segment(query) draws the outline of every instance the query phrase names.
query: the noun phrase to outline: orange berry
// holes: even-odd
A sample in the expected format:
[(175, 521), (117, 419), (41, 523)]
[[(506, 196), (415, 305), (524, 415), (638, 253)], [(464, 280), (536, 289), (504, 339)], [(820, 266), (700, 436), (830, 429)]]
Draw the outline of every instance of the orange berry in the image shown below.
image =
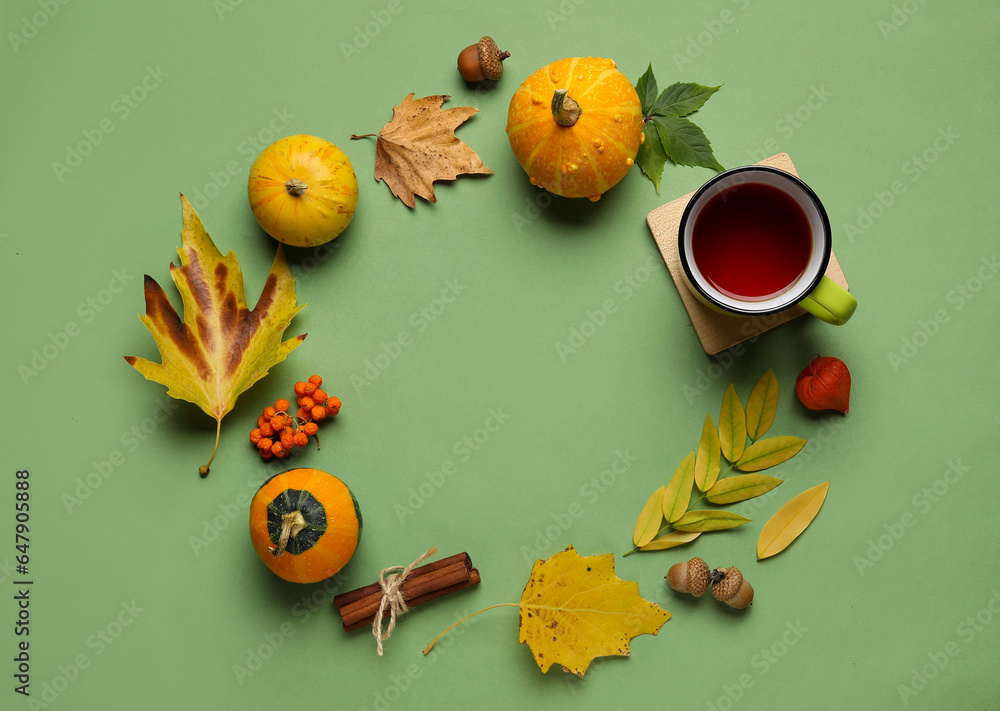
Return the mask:
[(319, 405), (315, 405), (311, 410), (312, 420), (321, 420), (325, 418), (327, 414), (325, 407)]
[(315, 435), (318, 431), (318, 427), (317, 423), (310, 421), (303, 425), (302, 430), (308, 435)]
[(294, 391), (298, 397), (305, 394), (306, 382), (302, 381), (297, 381), (294, 386)]
[(316, 390), (318, 386), (313, 383), (307, 383), (304, 389), (304, 395), (310, 395)]
[(308, 445), (309, 439), (308, 435), (303, 431), (299, 431), (294, 435), (293, 440), (293, 444), (300, 447), (304, 447)]
[(275, 407), (270, 406), (264, 407), (263, 416), (268, 420), (273, 417), (276, 413)]
[(317, 402), (310, 396), (306, 395), (306, 396), (299, 397), (297, 401), (300, 407), (304, 408), (308, 410), (312, 408)]
[(307, 422), (312, 419), (311, 412), (305, 408), (300, 407), (297, 412), (296, 416), (300, 421)]
[(322, 404), (326, 402), (328, 398), (327, 393), (321, 389), (317, 388), (312, 395), (313, 400), (317, 404)]
[(308, 380), (309, 383), (314, 384), (317, 388), (322, 384), (322, 380), (321, 376), (313, 374)]
[(263, 451), (271, 449), (273, 445), (273, 441), (269, 438), (266, 437), (259, 440), (257, 444), (258, 448)]
[(278, 413), (283, 412), (287, 413), (290, 406), (289, 400), (283, 398), (275, 401), (274, 407)]
[(339, 412), (342, 404), (339, 398), (332, 396), (326, 401), (326, 410), (329, 415), (337, 415)]
[(271, 452), (276, 456), (282, 456), (285, 450), (281, 442), (274, 442), (271, 448)]
[(294, 441), (293, 435), (289, 432), (284, 432), (282, 435), (280, 440), (283, 447), (287, 450), (291, 449), (293, 447)]
[(268, 420), (262, 416), (260, 416), (257, 421), (257, 425), (258, 427), (262, 427)]
[(286, 422), (287, 418), (285, 415), (276, 415), (270, 419), (270, 423), (275, 432), (280, 431), (284, 426)]
[(261, 440), (263, 436), (259, 428), (256, 428), (251, 431), (250, 436), (250, 440), (253, 444), (257, 444)]
[(271, 438), (274, 434), (274, 430), (272, 426), (268, 421), (264, 425), (259, 428), (263, 437)]
[(270, 450), (261, 450), (260, 452), (261, 456), (264, 460), (268, 460), (272, 459), (274, 455), (273, 454)]

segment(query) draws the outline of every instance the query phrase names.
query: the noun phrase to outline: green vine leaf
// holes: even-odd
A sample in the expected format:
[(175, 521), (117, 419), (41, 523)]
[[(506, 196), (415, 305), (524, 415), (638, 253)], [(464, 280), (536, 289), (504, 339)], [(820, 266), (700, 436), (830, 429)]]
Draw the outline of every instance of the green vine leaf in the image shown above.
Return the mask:
[(694, 476), (696, 484), (700, 491), (706, 491), (714, 485), (721, 469), (721, 447), (718, 432), (709, 413), (706, 417), (697, 453)]
[(725, 393), (720, 414), (719, 435), (722, 454), (730, 462), (736, 463), (744, 453), (747, 435), (745, 414), (742, 404), (734, 386), (730, 384)]
[(701, 531), (692, 532), (674, 531), (654, 539), (647, 544), (638, 549), (642, 551), (647, 551), (664, 550), (680, 546), (691, 542), (701, 535)]
[(678, 467), (664, 491), (662, 499), (662, 506), (663, 518), (670, 524), (679, 518), (687, 511), (694, 480), (695, 453), (691, 451)]
[[(653, 105), (653, 114), (664, 116), (686, 116), (700, 109), (707, 101), (721, 86), (708, 87), (693, 83), (675, 83), (661, 93)], [(651, 67), (646, 72), (651, 72)], [(653, 86), (655, 91), (655, 79)]]
[(715, 159), (710, 142), (701, 129), (685, 117), (698, 110), (720, 87), (709, 87), (691, 83), (675, 83), (658, 94), (658, 86), (650, 64), (647, 69), (635, 84), (645, 122), (644, 131), (645, 140), (640, 146), (635, 161), (646, 176), (650, 178), (659, 194), (659, 185), (666, 159), (680, 165), (705, 167), (721, 172), (725, 168)]
[(728, 504), (743, 501), (766, 493), (781, 484), (783, 480), (760, 474), (747, 474), (728, 477), (719, 481), (705, 493), (705, 499), (714, 504)]
[(742, 516), (725, 510), (697, 510), (688, 512), (672, 524), (677, 531), (698, 532), (722, 530), (733, 528), (749, 523), (751, 519)]
[(641, 512), (634, 529), (633, 538), (634, 546), (639, 547), (645, 545), (655, 538), (663, 519), (662, 506), (663, 495), (666, 487), (661, 485), (648, 499)]
[(751, 472), (763, 470), (780, 464), (796, 455), (807, 444), (806, 440), (792, 436), (780, 436), (761, 440), (753, 444), (745, 450), (734, 466), (741, 471)]
[(765, 434), (772, 424), (776, 413), (779, 394), (779, 385), (773, 369), (769, 369), (756, 383), (748, 399), (746, 407), (746, 420), (747, 434), (751, 440), (756, 441)]

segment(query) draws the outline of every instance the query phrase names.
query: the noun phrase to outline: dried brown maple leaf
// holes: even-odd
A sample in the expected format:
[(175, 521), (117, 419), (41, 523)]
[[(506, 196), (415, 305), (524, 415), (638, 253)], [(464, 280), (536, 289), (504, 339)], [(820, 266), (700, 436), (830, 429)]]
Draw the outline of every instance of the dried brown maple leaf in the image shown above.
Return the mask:
[[(386, 183), (395, 196), (411, 208), (415, 207), (415, 196), (419, 196), (432, 203), (436, 201), (432, 184), (439, 180), (453, 180), (463, 174), (493, 174), (470, 147), (455, 136), (454, 130), (479, 110), (473, 107), (458, 107), (442, 110), (441, 105), (450, 97), (446, 95), (432, 95), (414, 101), (412, 92), (393, 111), (393, 118), (377, 135), (375, 179)], [(351, 139), (359, 139), (376, 134), (351, 135)]]

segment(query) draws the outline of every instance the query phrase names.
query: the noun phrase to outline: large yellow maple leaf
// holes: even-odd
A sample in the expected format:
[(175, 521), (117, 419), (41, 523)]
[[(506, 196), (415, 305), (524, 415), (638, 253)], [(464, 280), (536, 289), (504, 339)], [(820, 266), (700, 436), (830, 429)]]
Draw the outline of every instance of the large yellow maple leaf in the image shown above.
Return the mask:
[(639, 595), (637, 582), (622, 580), (615, 575), (613, 554), (583, 557), (571, 546), (547, 559), (536, 561), (519, 603), (499, 603), (474, 613), (455, 623), (435, 638), (422, 652), (428, 654), (440, 638), (462, 622), (485, 611), (501, 607), (519, 607), (520, 642), (528, 645), (542, 672), (547, 672), (553, 664), (561, 664), (564, 670), (582, 677), (595, 658), (605, 656), (629, 656), (629, 640), (641, 634), (656, 635), (663, 624), (671, 617), (670, 613)]
[(193, 207), (185, 196), (181, 195), (183, 220), (182, 245), (178, 250), (181, 266), (170, 265), (171, 276), (181, 296), (184, 316), (182, 320), (157, 282), (147, 274), (144, 279), (146, 313), (139, 316), (154, 337), (162, 363), (127, 355), (126, 360), (148, 379), (167, 386), (169, 396), (196, 404), (217, 422), (215, 448), (209, 461), (199, 469), (205, 476), (217, 451), (222, 418), (233, 409), (238, 396), (267, 374), (270, 368), (281, 361), (305, 339), (305, 334), (282, 341), (283, 333), (302, 306), (297, 306), (293, 280), (280, 245), (261, 295), (252, 311), (246, 303), (243, 276), (233, 251), (223, 256), (212, 241)]
[(583, 676), (593, 659), (603, 656), (629, 656), (629, 639), (642, 634), (656, 635), (663, 624), (671, 617), (670, 613), (639, 595), (637, 582), (621, 580), (615, 573), (613, 553), (583, 557), (571, 546), (546, 560), (537, 560), (520, 600), (520, 642), (528, 644), (541, 670), (546, 673), (552, 664), (561, 664), (565, 671)]

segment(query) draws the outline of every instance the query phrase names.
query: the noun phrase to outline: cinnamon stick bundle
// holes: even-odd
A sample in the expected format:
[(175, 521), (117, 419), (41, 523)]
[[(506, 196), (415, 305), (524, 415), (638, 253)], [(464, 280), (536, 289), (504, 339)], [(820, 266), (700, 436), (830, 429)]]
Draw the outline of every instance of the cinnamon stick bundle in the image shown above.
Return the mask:
[[(415, 607), (447, 594), (478, 584), (480, 580), (479, 571), (474, 568), (468, 553), (463, 552), (413, 569), (399, 588), (408, 607)], [(383, 597), (381, 586), (376, 582), (364, 587), (334, 596), (334, 605), (341, 614), (344, 631), (350, 631), (372, 625)]]

